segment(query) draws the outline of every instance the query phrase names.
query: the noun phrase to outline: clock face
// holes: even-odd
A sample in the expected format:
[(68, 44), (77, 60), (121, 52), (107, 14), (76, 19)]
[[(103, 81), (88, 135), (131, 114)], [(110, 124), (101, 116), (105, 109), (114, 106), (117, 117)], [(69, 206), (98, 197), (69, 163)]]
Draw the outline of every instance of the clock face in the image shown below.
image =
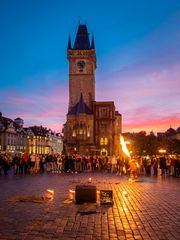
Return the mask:
[(85, 66), (85, 61), (81, 60), (77, 62), (77, 65), (80, 71), (84, 71), (83, 70)]

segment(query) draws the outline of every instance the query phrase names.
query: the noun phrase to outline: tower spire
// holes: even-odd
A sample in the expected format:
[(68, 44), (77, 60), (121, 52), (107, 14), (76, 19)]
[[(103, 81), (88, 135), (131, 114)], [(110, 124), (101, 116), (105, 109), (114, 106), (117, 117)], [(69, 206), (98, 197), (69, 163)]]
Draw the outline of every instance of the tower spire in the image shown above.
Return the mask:
[(95, 35), (92, 35), (91, 48), (91, 49), (95, 49), (94, 36)]
[(71, 39), (69, 35), (68, 45), (68, 49), (72, 49), (71, 44)]
[(87, 26), (84, 24), (80, 24), (78, 27), (78, 32), (77, 30), (76, 38), (75, 40), (73, 49), (76, 50), (86, 50), (90, 49), (89, 32), (88, 34)]

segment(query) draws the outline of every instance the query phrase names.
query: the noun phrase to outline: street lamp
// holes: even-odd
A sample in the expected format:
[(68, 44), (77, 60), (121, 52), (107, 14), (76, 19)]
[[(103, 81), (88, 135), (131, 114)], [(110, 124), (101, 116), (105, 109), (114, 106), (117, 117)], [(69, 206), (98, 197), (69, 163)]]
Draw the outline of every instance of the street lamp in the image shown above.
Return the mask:
[(164, 149), (159, 149), (158, 152), (161, 153), (166, 153), (166, 150)]

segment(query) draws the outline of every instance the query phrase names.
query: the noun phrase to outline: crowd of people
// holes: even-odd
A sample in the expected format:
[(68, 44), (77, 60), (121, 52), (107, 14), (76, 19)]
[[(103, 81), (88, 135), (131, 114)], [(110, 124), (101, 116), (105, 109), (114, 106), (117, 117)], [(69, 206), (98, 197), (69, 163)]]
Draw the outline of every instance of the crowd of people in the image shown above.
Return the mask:
[(87, 171), (88, 172), (92, 172), (96, 171), (114, 173), (118, 175), (129, 175), (133, 178), (137, 178), (139, 175), (152, 176), (150, 175), (159, 176), (157, 175), (180, 177), (180, 156), (176, 155), (170, 156), (171, 155), (163, 156), (142, 156), (140, 157), (138, 156), (130, 159), (125, 157), (107, 156), (83, 156), (76, 154), (69, 154), (65, 155), (59, 154), (52, 154), (44, 155), (23, 153), (25, 154), (16, 154), (13, 156), (7, 153), (0, 153), (0, 175), (8, 175), (9, 172), (13, 172), (14, 175), (37, 174), (46, 172), (55, 174), (56, 173), (78, 173)]

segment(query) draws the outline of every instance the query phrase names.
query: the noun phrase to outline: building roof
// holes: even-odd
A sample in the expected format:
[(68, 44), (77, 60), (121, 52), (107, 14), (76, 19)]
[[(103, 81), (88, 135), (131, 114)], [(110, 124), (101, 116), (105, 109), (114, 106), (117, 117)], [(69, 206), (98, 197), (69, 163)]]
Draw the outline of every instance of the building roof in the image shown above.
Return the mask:
[(179, 126), (176, 130), (177, 133), (180, 133), (180, 128)]
[(166, 136), (172, 136), (176, 134), (176, 130), (170, 127), (171, 128), (167, 129), (167, 131), (165, 133)]
[(30, 127), (29, 127), (35, 135), (41, 136), (45, 136), (48, 135), (49, 132), (47, 128), (40, 126), (32, 126)]
[(92, 112), (86, 104), (85, 104), (82, 93), (81, 93), (79, 101), (76, 105), (69, 110), (68, 115), (76, 115), (82, 113), (88, 114), (92, 114)]
[(76, 37), (73, 49), (76, 50), (86, 50), (91, 49), (89, 38), (89, 33), (88, 33), (86, 24), (79, 24), (78, 29), (76, 36)]
[(22, 120), (23, 122), (23, 119), (19, 117), (13, 120)]

